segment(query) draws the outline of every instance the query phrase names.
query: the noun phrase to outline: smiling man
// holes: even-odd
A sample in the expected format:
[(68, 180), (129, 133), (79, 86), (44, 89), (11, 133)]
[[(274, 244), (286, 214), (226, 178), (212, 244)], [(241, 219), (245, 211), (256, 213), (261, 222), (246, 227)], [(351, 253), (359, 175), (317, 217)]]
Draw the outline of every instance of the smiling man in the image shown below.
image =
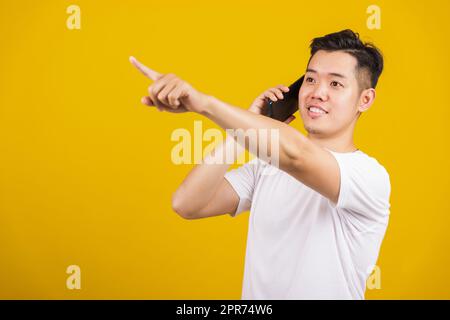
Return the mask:
[[(225, 129), (276, 129), (279, 133), (278, 167), (257, 158), (236, 169), (229, 171), (229, 164), (209, 164), (205, 162), (195, 166), (173, 195), (172, 206), (177, 213), (188, 220), (228, 214), (235, 216), (250, 209), (242, 299), (364, 299), (367, 278), (376, 262), (388, 223), (390, 210), (390, 182), (388, 173), (378, 161), (357, 148), (353, 140), (354, 129), (360, 114), (368, 110), (375, 100), (375, 88), (383, 67), (383, 57), (376, 47), (359, 39), (359, 35), (350, 30), (343, 31), (312, 39), (311, 56), (306, 69), (305, 79), (299, 93), (299, 111), (308, 135), (304, 135), (287, 124), (295, 118), (292, 116), (284, 123), (260, 115), (265, 99), (279, 100), (289, 88), (282, 86), (270, 89), (259, 96), (248, 110), (237, 108), (196, 90), (186, 82), (172, 74), (162, 75), (144, 66), (132, 57), (131, 62), (154, 82), (149, 88), (149, 95), (141, 99), (144, 104), (172, 113), (196, 112), (209, 118)], [(208, 156), (208, 160), (218, 157), (236, 144), (234, 138), (229, 138)]]

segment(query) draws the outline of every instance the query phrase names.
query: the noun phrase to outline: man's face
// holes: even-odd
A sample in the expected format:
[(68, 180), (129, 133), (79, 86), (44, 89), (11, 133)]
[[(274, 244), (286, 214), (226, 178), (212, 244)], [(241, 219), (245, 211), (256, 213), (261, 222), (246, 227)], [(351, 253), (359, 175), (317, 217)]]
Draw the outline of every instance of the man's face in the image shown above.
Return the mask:
[[(349, 54), (342, 51), (327, 52), (323, 50), (318, 50), (311, 59), (306, 72), (303, 84), (299, 92), (299, 108), (305, 129), (310, 134), (325, 137), (331, 136), (349, 127), (357, 117), (358, 111), (358, 102), (360, 94), (355, 68), (357, 64), (356, 59)], [(310, 109), (313, 106), (319, 107), (326, 111), (326, 113), (314, 113), (318, 110)]]

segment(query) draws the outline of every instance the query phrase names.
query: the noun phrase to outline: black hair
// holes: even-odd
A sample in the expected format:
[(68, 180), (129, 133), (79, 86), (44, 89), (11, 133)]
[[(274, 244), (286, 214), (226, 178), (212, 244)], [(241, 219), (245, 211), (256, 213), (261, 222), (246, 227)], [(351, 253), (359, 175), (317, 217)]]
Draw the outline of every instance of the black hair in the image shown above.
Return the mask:
[(381, 51), (376, 46), (369, 42), (362, 42), (359, 37), (359, 34), (354, 32), (350, 29), (346, 29), (335, 33), (328, 34), (322, 37), (318, 37), (313, 39), (310, 46), (311, 50), (311, 55), (310, 60), (315, 53), (320, 50), (330, 51), (343, 51), (351, 55), (356, 58), (357, 62), (356, 68), (358, 81), (361, 90), (369, 88), (375, 88), (383, 69), (383, 57)]

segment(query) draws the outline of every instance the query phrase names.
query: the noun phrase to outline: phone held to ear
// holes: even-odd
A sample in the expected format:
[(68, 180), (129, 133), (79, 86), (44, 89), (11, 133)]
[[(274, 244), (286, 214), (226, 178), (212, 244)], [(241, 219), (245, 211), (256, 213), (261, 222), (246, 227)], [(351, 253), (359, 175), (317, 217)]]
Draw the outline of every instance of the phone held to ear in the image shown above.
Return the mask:
[(275, 101), (268, 99), (267, 100), (262, 113), (264, 115), (283, 122), (287, 119), (297, 111), (299, 107), (298, 97), (299, 91), (304, 79), (304, 75), (299, 79), (289, 86), (289, 92), (283, 92), (283, 99)]

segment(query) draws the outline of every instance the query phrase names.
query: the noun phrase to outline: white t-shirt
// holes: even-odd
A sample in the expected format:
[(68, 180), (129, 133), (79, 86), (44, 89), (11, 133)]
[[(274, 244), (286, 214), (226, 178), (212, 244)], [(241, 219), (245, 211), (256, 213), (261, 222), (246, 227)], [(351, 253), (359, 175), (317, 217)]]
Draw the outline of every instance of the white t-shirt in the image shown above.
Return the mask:
[(366, 281), (376, 263), (381, 245), (388, 223), (390, 211), (390, 178), (384, 167), (373, 158), (359, 150), (347, 153), (339, 153), (326, 149), (333, 154), (338, 163), (341, 175), (340, 192), (337, 204), (305, 185), (285, 172), (257, 158), (252, 160), (240, 167), (227, 172), (225, 176), (240, 197), (240, 201), (234, 216), (244, 211), (250, 210), (242, 294), (242, 299), (364, 299)]

